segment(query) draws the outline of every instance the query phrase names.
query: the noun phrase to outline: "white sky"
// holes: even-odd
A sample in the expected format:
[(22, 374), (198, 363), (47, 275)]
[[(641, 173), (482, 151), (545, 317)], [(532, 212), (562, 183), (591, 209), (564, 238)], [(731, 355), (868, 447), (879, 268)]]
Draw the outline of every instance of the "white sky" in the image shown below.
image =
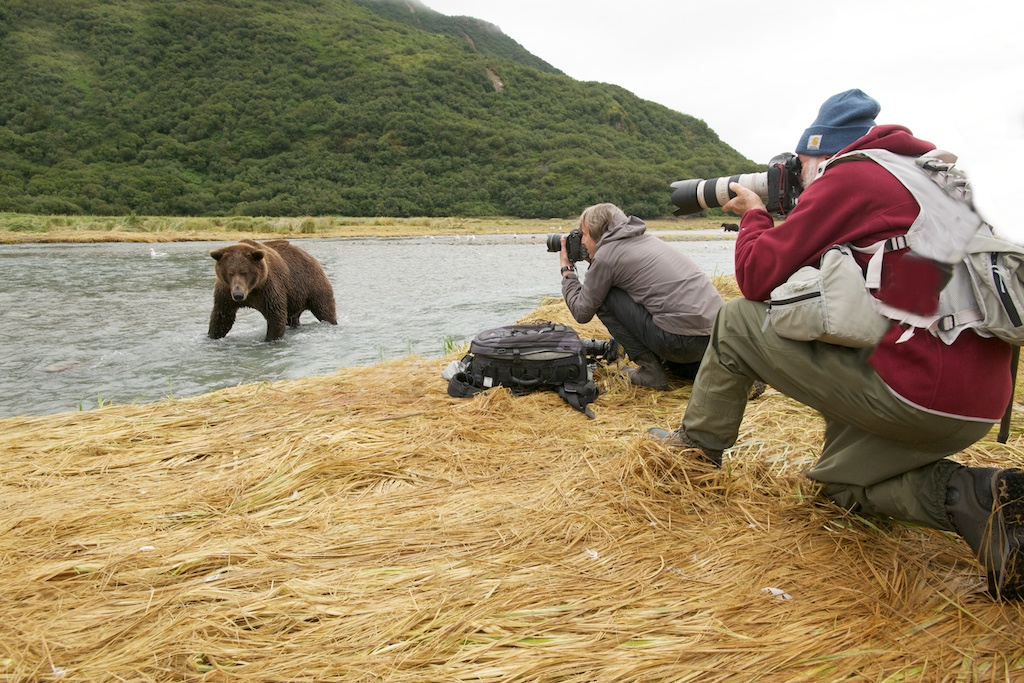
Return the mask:
[(878, 123), (904, 124), (918, 136), (960, 156), (959, 164), (972, 178), (975, 200), (982, 214), (1006, 236), (1024, 242), (1024, 214), (1010, 204), (1024, 193), (1024, 4), (1017, 0), (862, 0), (851, 2), (796, 0), (702, 0), (423, 0), (428, 7), (449, 16), (465, 15), (489, 21), (534, 54), (575, 79), (616, 84), (641, 97), (705, 121), (723, 141), (753, 161), (764, 164), (775, 154), (793, 149), (802, 131), (813, 121), (822, 102), (831, 95), (856, 86), (882, 103)]

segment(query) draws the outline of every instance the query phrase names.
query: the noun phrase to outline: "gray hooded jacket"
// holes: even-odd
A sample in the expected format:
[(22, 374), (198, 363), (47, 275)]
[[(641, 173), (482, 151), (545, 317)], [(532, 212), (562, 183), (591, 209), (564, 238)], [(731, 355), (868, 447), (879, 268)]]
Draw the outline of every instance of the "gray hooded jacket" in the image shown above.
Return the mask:
[(574, 275), (562, 279), (562, 294), (576, 322), (585, 323), (594, 318), (612, 286), (620, 288), (652, 315), (654, 323), (664, 331), (684, 336), (709, 336), (723, 299), (710, 280), (690, 258), (671, 245), (653, 235), (646, 234), (646, 225), (641, 219), (631, 216), (626, 222), (609, 228), (597, 244), (583, 283)]

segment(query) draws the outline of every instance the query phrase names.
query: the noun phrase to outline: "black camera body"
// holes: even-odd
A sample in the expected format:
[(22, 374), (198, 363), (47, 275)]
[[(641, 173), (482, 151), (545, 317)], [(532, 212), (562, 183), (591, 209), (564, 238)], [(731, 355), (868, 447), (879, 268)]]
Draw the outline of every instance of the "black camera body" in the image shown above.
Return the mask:
[[(588, 259), (589, 255), (587, 249), (582, 243), (582, 230), (578, 227), (572, 230), (565, 236), (567, 254), (570, 261), (574, 263)], [(546, 244), (548, 252), (561, 252), (561, 240), (562, 236), (558, 234), (548, 234)]]
[(677, 208), (675, 216), (687, 215), (711, 208), (719, 208), (737, 195), (729, 189), (730, 183), (735, 182), (753, 191), (763, 199), (769, 212), (780, 215), (786, 215), (793, 209), (802, 190), (801, 177), (801, 162), (795, 154), (787, 152), (773, 157), (769, 162), (767, 172), (736, 175), (709, 179), (694, 179), (672, 182), (673, 191), (671, 201)]

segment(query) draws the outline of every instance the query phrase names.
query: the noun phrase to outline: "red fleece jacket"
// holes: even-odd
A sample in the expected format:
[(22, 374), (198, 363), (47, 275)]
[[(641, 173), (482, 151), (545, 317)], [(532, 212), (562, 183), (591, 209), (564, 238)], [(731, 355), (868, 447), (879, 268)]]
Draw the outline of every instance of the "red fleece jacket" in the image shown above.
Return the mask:
[[(803, 265), (817, 266), (824, 251), (836, 244), (849, 243), (863, 247), (893, 236), (905, 234), (919, 213), (919, 205), (907, 189), (885, 169), (869, 159), (837, 163), (809, 186), (785, 221), (775, 228), (770, 214), (761, 210), (748, 211), (743, 216), (735, 250), (735, 269), (738, 285), (747, 300), (768, 300), (771, 291)], [(925, 330), (918, 330), (907, 342), (895, 343), (904, 330), (894, 324), (868, 360), (883, 380), (900, 399), (926, 411), (977, 421), (998, 421), (1007, 407), (1011, 391), (1010, 364), (1011, 346), (994, 338), (984, 338), (969, 330), (962, 333), (954, 344), (948, 346)], [(894, 252), (885, 256), (879, 298), (904, 308), (931, 313), (937, 304), (937, 272), (902, 252)], [(842, 151), (879, 148), (914, 157), (935, 148), (931, 143), (915, 138), (904, 126), (876, 126), (866, 135)], [(863, 267), (868, 257), (857, 254)]]

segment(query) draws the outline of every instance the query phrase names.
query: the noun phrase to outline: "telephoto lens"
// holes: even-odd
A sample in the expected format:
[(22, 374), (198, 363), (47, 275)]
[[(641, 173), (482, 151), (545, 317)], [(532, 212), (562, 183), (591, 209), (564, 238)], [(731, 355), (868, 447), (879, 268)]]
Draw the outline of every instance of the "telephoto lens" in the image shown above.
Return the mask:
[(719, 178), (682, 180), (671, 183), (672, 192), (671, 201), (677, 208), (673, 215), (679, 216), (691, 214), (704, 210), (721, 207), (737, 195), (728, 188), (733, 181), (752, 191), (764, 200), (768, 211), (780, 215), (786, 215), (794, 208), (802, 188), (801, 177), (801, 163), (798, 156), (787, 151), (770, 159), (767, 172), (742, 174)]
[(737, 195), (729, 189), (730, 183), (736, 182), (764, 198), (768, 197), (768, 172), (763, 172), (706, 179), (693, 179), (678, 181), (671, 184), (673, 190), (671, 201), (678, 208), (674, 215), (686, 215), (712, 208), (719, 208)]

